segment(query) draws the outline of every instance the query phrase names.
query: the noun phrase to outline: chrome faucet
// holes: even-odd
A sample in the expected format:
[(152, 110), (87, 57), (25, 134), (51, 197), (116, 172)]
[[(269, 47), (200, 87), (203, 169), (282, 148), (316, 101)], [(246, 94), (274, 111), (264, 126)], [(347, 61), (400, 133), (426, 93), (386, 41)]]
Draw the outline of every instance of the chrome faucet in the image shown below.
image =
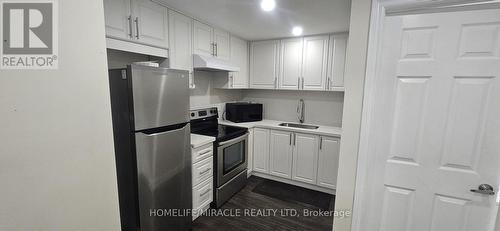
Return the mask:
[(304, 117), (305, 108), (305, 104), (303, 99), (299, 99), (297, 107), (297, 116), (299, 120), (300, 123), (304, 123), (305, 115)]

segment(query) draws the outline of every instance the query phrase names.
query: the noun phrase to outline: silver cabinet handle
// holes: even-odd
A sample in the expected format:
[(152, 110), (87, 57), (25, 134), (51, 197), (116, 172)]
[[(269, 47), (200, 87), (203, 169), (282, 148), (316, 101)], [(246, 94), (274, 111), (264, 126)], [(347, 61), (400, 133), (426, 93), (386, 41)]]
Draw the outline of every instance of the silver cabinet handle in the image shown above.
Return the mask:
[(130, 14), (127, 18), (129, 26), (129, 38), (131, 39), (133, 38), (132, 19)]
[(200, 194), (200, 197), (203, 196), (211, 191), (211, 189), (209, 189), (204, 192)]
[(303, 91), (304, 87), (304, 77), (302, 77), (302, 86), (301, 88)]
[(296, 146), (296, 135), (297, 134), (293, 133), (294, 138), (293, 139), (293, 145)]
[(301, 81), (299, 76), (298, 81), (298, 89), (300, 89), (300, 81)]
[(289, 145), (293, 144), (292, 143), (292, 133), (290, 133), (289, 138)]
[(215, 56), (218, 56), (218, 45), (219, 44), (215, 43)]
[(477, 189), (471, 189), (470, 191), (472, 192), (481, 194), (486, 195), (493, 195), (495, 194), (494, 190), (492, 186), (488, 184), (480, 184)]
[(209, 168), (205, 170), (201, 172), (200, 171), (200, 175), (203, 175), (211, 171), (211, 168)]
[(322, 149), (323, 137), (320, 137), (320, 142), (319, 147), (321, 151)]
[(136, 27), (136, 38), (139, 39), (139, 19), (137, 16), (134, 21), (135, 21)]
[(211, 55), (214, 56), (215, 56), (215, 43), (212, 42), (211, 45), (211, 53), (212, 51)]
[(331, 80), (330, 77), (327, 77), (327, 83), (326, 90), (330, 90), (331, 86), (330, 88), (330, 84)]
[(211, 150), (207, 150), (198, 154), (198, 156), (201, 156), (209, 153), (213, 150), (209, 149)]

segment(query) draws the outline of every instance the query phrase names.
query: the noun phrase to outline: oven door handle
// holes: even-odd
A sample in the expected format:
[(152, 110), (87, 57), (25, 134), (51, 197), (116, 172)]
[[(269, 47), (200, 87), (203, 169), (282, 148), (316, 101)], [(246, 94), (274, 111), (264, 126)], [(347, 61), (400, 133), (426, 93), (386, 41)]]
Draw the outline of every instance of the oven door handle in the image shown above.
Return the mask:
[(243, 140), (247, 138), (249, 133), (247, 131), (245, 134), (236, 138), (226, 141), (219, 143), (219, 145), (217, 146), (221, 147), (235, 143), (236, 143)]

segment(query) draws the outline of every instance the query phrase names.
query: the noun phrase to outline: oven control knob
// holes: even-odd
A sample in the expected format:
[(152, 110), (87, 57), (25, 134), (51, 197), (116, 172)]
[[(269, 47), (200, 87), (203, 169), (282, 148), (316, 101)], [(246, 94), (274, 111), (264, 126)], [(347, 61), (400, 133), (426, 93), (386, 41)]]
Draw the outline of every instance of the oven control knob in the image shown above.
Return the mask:
[(195, 113), (191, 113), (191, 117), (194, 117), (195, 115)]

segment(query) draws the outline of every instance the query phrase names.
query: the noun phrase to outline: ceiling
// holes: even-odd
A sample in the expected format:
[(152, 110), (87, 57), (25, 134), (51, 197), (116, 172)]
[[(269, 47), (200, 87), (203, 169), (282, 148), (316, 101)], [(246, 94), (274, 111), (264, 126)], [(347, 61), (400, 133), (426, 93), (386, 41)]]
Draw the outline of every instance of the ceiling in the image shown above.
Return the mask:
[(184, 13), (188, 15), (216, 26), (231, 32), (231, 33), (248, 40), (258, 40), (275, 38), (292, 37), (291, 31), (293, 26), (303, 26), (303, 35), (308, 35), (335, 32), (339, 32), (348, 31), (349, 26), (350, 6), (350, 0), (276, 0), (276, 8), (270, 12), (265, 12), (260, 9), (260, 0), (153, 0)]

